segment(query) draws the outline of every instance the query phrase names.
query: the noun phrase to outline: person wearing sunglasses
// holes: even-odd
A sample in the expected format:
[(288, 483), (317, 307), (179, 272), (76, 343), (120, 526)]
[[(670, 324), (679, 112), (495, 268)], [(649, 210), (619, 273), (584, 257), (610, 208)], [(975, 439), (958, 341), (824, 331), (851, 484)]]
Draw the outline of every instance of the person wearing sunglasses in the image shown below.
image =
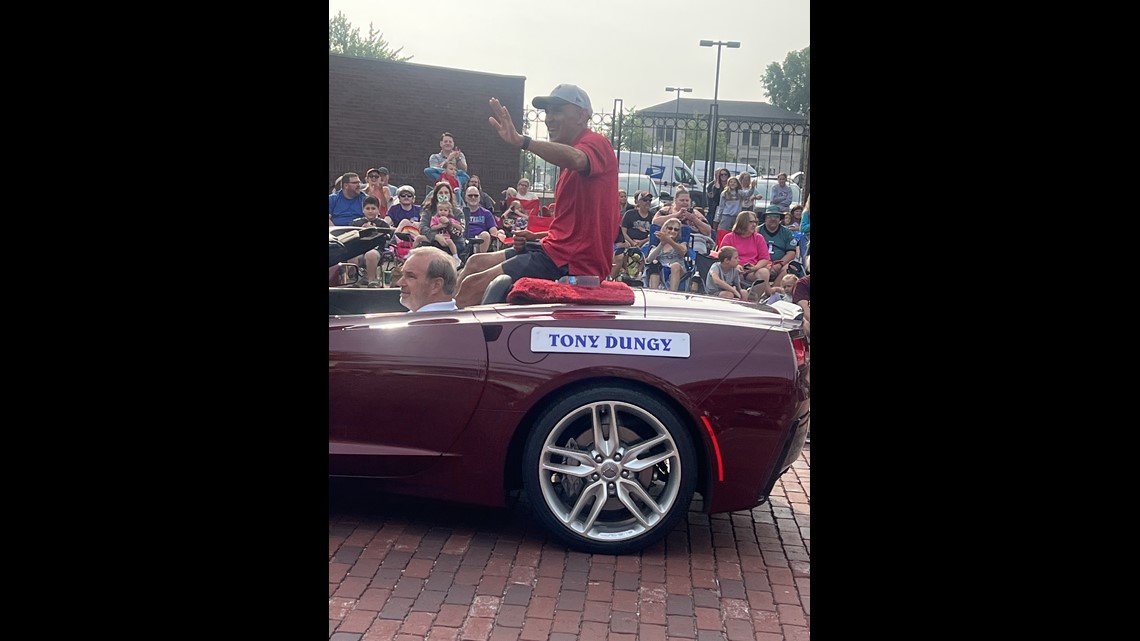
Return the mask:
[(386, 211), (389, 207), (397, 202), (395, 195), (396, 191), (395, 187), (389, 184), (389, 171), (386, 167), (370, 168), (366, 173), (366, 187), (362, 190), (366, 195), (375, 196), (381, 201), (383, 210)]
[(500, 236), (494, 215), (481, 204), (481, 193), (478, 187), (469, 182), (465, 192), (462, 214), (465, 219), (466, 227), (466, 236), (467, 240), (481, 239), (482, 242), (476, 243), (471, 248), (471, 254), (485, 252), (490, 249), (491, 238)]
[(396, 191), (397, 202), (388, 209), (385, 219), (394, 229), (399, 229), (402, 222), (408, 220), (418, 224), (420, 219), (421, 211), (421, 206), (415, 202), (415, 189), (409, 185), (402, 185)]
[(797, 256), (798, 241), (792, 231), (783, 225), (783, 214), (778, 205), (769, 205), (765, 210), (763, 220), (756, 231), (763, 238), (767, 244), (772, 264), (770, 268), (770, 280), (776, 282), (786, 274), (793, 261)]
[(480, 176), (473, 174), (469, 177), (468, 187), (474, 187), (480, 191), (480, 205), (489, 211), (494, 215), (498, 214), (495, 201), (490, 195), (483, 190)]
[(736, 217), (731, 233), (726, 234), (720, 241), (720, 247), (735, 247), (739, 254), (742, 283), (742, 287), (749, 290), (749, 300), (766, 299), (770, 294), (769, 282), (771, 273), (771, 258), (766, 240), (757, 231), (759, 220), (754, 212), (740, 211)]
[(629, 259), (633, 253), (640, 253), (642, 247), (650, 241), (650, 231), (653, 217), (650, 211), (650, 207), (653, 197), (648, 191), (637, 191), (634, 200), (635, 207), (626, 211), (622, 217), (620, 225), (621, 240), (615, 248), (615, 253), (610, 278), (617, 279), (623, 269), (629, 268)]
[(668, 287), (670, 291), (679, 291), (681, 278), (685, 273), (684, 265), (688, 250), (687, 243), (681, 241), (681, 223), (676, 220), (670, 220), (664, 224), (656, 234), (659, 242), (649, 253), (645, 260), (650, 289), (658, 289), (661, 284), (663, 273), (663, 268), (669, 268), (669, 280)]
[(684, 226), (689, 226), (694, 251), (699, 255), (707, 255), (713, 247), (712, 234), (712, 227), (706, 218), (702, 209), (692, 207), (691, 193), (679, 185), (675, 190), (674, 200), (669, 206), (660, 208), (653, 218), (652, 224), (664, 226), (669, 220), (676, 220)]

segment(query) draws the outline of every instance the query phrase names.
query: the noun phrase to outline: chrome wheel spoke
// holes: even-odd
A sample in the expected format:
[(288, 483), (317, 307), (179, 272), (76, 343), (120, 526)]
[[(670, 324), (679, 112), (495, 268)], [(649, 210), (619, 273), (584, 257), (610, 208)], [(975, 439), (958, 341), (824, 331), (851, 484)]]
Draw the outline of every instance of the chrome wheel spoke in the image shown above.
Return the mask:
[(648, 450), (665, 441), (669, 440), (668, 435), (660, 434), (652, 438), (647, 439), (628, 448), (624, 454), (627, 459), (635, 458), (643, 452)]
[[(627, 459), (624, 465), (625, 469), (635, 473), (643, 471), (663, 461), (669, 460), (677, 456), (674, 444), (665, 434), (646, 441), (635, 446), (627, 451)], [(640, 454), (662, 443), (666, 442), (667, 447), (663, 452), (649, 456), (637, 458)]]
[(619, 500), (626, 508), (633, 517), (642, 525), (647, 527), (652, 524), (644, 515), (642, 509), (634, 499), (635, 495), (654, 507), (655, 512), (661, 513), (655, 502), (645, 493), (643, 488), (639, 484), (626, 481), (621, 481), (617, 487), (617, 496)]
[(585, 478), (594, 472), (594, 468), (577, 465), (572, 466), (545, 462), (542, 465), (543, 470), (554, 472), (580, 478)]
[(645, 458), (637, 459), (626, 464), (625, 469), (635, 473), (643, 471), (663, 461), (672, 459), (677, 454), (671, 450), (660, 454)]
[[(589, 453), (578, 450), (564, 448), (556, 446), (547, 446), (545, 449), (545, 454), (565, 457), (577, 461), (582, 465), (588, 466), (592, 470), (595, 464), (594, 460)], [(544, 461), (543, 467), (549, 469), (554, 469), (557, 471), (565, 471), (549, 466), (558, 464), (549, 463)], [(577, 475), (579, 474), (575, 472), (566, 472)]]
[[(594, 449), (608, 459), (617, 449), (619, 445), (618, 428), (616, 417), (616, 409), (613, 404), (595, 406), (592, 411), (594, 439)], [(609, 435), (604, 434), (603, 425), (604, 420), (600, 412), (605, 409), (609, 417)]]
[(588, 519), (588, 524), (584, 527), (583, 531), (589, 530), (605, 502), (605, 485), (602, 483), (596, 483), (588, 487), (583, 490), (575, 504), (571, 510), (562, 520), (567, 524), (572, 524), (591, 497), (595, 497), (593, 508)]

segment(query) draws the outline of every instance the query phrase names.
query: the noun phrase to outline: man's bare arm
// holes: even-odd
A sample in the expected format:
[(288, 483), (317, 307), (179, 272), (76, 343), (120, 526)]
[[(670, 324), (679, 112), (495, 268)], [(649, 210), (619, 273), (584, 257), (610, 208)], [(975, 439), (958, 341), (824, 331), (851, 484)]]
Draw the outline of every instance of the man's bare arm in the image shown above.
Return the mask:
[[(589, 160), (586, 154), (580, 150), (568, 145), (546, 141), (532, 140), (528, 147), (529, 151), (549, 162), (563, 168), (570, 169), (581, 172), (588, 172), (590, 168)], [(489, 102), (492, 114), (487, 121), (495, 128), (501, 139), (511, 145), (521, 149), (524, 138), (517, 130), (509, 113), (496, 98), (491, 98)]]

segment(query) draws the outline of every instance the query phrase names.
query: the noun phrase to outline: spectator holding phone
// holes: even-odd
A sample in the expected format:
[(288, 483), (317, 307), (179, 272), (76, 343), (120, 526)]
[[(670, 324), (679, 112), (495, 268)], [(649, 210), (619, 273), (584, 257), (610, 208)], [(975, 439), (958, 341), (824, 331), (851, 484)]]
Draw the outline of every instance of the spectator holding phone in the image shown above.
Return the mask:
[(712, 250), (711, 234), (712, 228), (702, 210), (691, 206), (691, 197), (688, 191), (682, 187), (678, 186), (675, 191), (674, 201), (670, 205), (661, 208), (653, 218), (653, 224), (663, 226), (670, 220), (678, 220), (681, 224), (689, 227), (694, 251), (700, 255), (706, 255)]

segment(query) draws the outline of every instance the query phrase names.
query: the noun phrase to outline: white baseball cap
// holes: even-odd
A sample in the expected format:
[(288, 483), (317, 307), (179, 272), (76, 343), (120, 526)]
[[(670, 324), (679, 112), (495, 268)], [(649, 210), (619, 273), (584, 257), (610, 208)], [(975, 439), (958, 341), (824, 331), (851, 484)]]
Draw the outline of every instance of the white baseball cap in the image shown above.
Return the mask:
[(551, 105), (561, 103), (573, 104), (585, 110), (592, 115), (592, 109), (589, 97), (582, 89), (575, 85), (571, 84), (561, 84), (554, 88), (549, 96), (540, 96), (532, 99), (533, 106), (539, 109), (548, 109)]

